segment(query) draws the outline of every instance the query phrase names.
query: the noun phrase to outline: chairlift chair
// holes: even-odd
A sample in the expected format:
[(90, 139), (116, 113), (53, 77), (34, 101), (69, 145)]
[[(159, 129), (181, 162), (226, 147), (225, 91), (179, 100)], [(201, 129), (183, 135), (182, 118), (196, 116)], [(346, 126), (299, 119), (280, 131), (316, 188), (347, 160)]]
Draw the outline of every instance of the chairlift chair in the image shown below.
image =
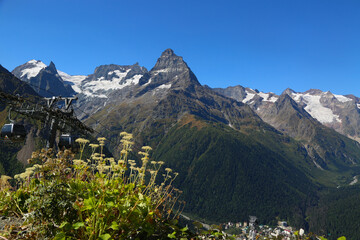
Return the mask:
[(10, 106), (8, 118), (9, 119), (11, 123), (7, 124), (4, 125), (1, 130), (0, 137), (1, 140), (12, 142), (14, 143), (19, 142), (24, 142), (25, 138), (26, 138), (27, 132), (23, 124), (17, 123), (15, 123), (15, 121), (11, 119), (11, 112), (12, 108)]
[(73, 150), (71, 151), (73, 152), (77, 152), (79, 149), (79, 144), (74, 141), (77, 139), (77, 136), (72, 135), (68, 133), (67, 134), (63, 134), (60, 136), (58, 146), (60, 150), (69, 149)]
[(8, 123), (10, 124), (6, 124), (2, 127), (0, 136), (2, 140), (12, 142), (22, 142), (25, 140), (27, 133), (25, 128), (24, 125), (17, 123)]

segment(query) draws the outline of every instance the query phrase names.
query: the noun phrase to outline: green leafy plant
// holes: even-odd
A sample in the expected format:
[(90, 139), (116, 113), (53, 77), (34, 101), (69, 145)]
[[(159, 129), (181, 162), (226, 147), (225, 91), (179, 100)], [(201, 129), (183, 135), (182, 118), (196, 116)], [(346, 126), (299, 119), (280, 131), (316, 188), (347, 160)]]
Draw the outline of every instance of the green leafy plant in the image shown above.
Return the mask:
[(1, 188), (0, 197), (0, 213), (5, 215), (24, 218), (25, 222), (14, 231), (14, 227), (6, 229), (2, 235), (10, 238), (25, 239), (155, 239), (166, 239), (170, 237), (181, 238), (190, 238), (190, 233), (187, 228), (178, 228), (176, 219), (179, 215), (183, 206), (177, 202), (181, 192), (171, 186), (177, 174), (167, 167), (161, 184), (155, 183), (158, 176), (162, 177), (158, 173), (163, 162), (150, 161), (150, 147), (144, 146), (139, 153), (142, 157), (139, 164), (129, 158), (129, 154), (133, 149), (132, 135), (124, 132), (121, 136), (122, 149), (120, 159), (106, 158), (103, 153), (103, 149), (106, 139), (100, 137), (97, 144), (89, 144), (92, 149), (92, 156), (88, 159), (82, 159), (84, 150), (89, 141), (85, 139), (76, 139), (80, 146), (80, 158), (76, 160), (74, 154), (67, 150), (55, 154), (51, 149), (34, 152), (29, 162), (35, 164), (24, 172), (14, 177), (17, 185), (15, 189), (11, 189), (10, 185), (5, 185)]

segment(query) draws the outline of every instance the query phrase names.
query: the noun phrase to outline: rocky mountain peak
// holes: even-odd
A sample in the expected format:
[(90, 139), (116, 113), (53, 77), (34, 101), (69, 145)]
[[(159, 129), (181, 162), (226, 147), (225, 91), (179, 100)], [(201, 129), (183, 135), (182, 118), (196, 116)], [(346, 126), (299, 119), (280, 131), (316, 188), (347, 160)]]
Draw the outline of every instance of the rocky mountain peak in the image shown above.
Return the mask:
[(46, 67), (46, 66), (42, 61), (33, 59), (15, 68), (12, 72), (14, 75), (23, 81), (29, 82), (29, 80), (31, 77), (35, 77), (40, 71)]
[(167, 90), (168, 89), (186, 89), (190, 91), (194, 91), (194, 86), (201, 86), (197, 79), (195, 75), (190, 69), (182, 57), (176, 55), (172, 49), (166, 49), (161, 55), (158, 59), (155, 65), (150, 72), (146, 74), (140, 79), (139, 84), (140, 86), (144, 86), (137, 95), (141, 95), (152, 90), (157, 89)]
[(292, 101), (294, 102), (293, 99), (289, 96), (290, 95), (286, 93), (282, 93), (279, 97), (277, 101), (276, 102)]
[(280, 95), (278, 99), (275, 103), (275, 107), (279, 109), (285, 109), (288, 111), (291, 109), (293, 109), (308, 117), (310, 117), (310, 115), (301, 107), (288, 95), (288, 94), (284, 93)]
[(47, 66), (40, 60), (37, 60), (33, 59), (29, 61), (22, 65), (22, 66), (26, 66), (28, 68), (30, 67), (34, 67), (43, 68)]
[(49, 65), (50, 66), (48, 66), (42, 70), (46, 71), (50, 71), (49, 72), (54, 74), (58, 74), (55, 64), (51, 61)]
[[(35, 91), (35, 92), (44, 97), (61, 96), (73, 96), (75, 93), (71, 86), (65, 83), (62, 78), (59, 74), (54, 63), (50, 62), (49, 66), (46, 66), (39, 71), (35, 76), (33, 76), (39, 68), (25, 69), (21, 72), (28, 72), (32, 73), (27, 75), (27, 79), (25, 81), (29, 82), (31, 86)], [(39, 66), (38, 62), (35, 63)]]
[(183, 71), (189, 69), (187, 65), (184, 61), (182, 57), (176, 55), (172, 49), (166, 49), (161, 55), (157, 62), (152, 70), (153, 71), (165, 70), (172, 72), (178, 71), (176, 72)]
[(101, 65), (95, 68), (95, 70), (93, 75), (97, 77), (103, 77), (107, 76), (109, 72), (113, 72), (117, 70), (121, 72), (125, 72), (127, 68), (127, 67), (114, 64), (110, 64), (106, 65)]
[(56, 68), (54, 63), (55, 62), (51, 61), (48, 67), (49, 68)]
[(289, 88), (285, 89), (282, 93), (283, 94), (291, 95), (293, 93), (297, 93), (295, 91)]
[(148, 72), (146, 68), (141, 66), (137, 63), (136, 63), (132, 65), (118, 65), (114, 64), (104, 65), (97, 66), (93, 74), (89, 75), (88, 80), (87, 78), (85, 82), (93, 81), (97, 80), (107, 80), (109, 81), (115, 78), (115, 79), (122, 78), (130, 78), (136, 75), (142, 75)]
[(317, 95), (321, 95), (323, 92), (321, 90), (317, 89), (311, 89), (305, 92), (304, 93), (304, 94)]
[(161, 55), (161, 57), (166, 57), (175, 55), (176, 56), (174, 53), (175, 52), (171, 49), (169, 48), (165, 50)]

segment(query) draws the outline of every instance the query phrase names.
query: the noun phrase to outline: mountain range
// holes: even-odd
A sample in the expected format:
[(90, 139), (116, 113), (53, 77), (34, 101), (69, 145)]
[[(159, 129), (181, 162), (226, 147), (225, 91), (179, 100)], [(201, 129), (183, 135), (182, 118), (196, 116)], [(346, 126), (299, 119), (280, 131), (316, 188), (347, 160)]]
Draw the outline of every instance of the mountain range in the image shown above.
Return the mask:
[[(279, 96), (273, 93), (265, 93), (240, 86), (230, 87), (223, 89), (216, 88), (212, 89), (206, 86), (201, 86), (192, 72), (187, 84), (180, 74), (189, 68), (181, 57), (176, 56), (171, 49), (167, 49), (158, 60), (154, 68), (149, 71), (138, 64), (122, 66), (113, 64), (100, 66), (95, 69), (94, 73), (87, 76), (71, 76), (61, 71), (57, 71), (53, 62), (48, 67), (40, 61), (32, 60), (14, 69), (12, 73), (24, 81), (29, 82), (40, 95), (47, 96), (51, 93), (55, 94), (55, 90), (62, 96), (78, 94), (79, 99), (76, 106), (79, 118), (93, 122), (95, 115), (106, 109), (107, 114), (96, 121), (102, 122), (112, 110), (121, 104), (130, 103), (139, 99), (148, 103), (160, 100), (169, 93), (169, 89), (174, 90), (175, 83), (180, 86), (193, 92), (196, 87), (202, 91), (207, 91), (206, 95), (197, 91), (195, 99), (208, 98), (207, 102), (202, 105), (207, 105), (219, 97), (214, 95), (214, 92), (246, 104), (264, 121), (279, 131), (301, 142), (319, 169), (328, 168), (327, 164), (335, 161), (355, 163), (355, 156), (344, 151), (344, 147), (349, 146), (341, 142), (349, 140), (330, 130), (333, 129), (343, 135), (356, 140), (360, 139), (360, 109), (360, 99), (352, 95), (343, 96), (312, 89), (303, 93), (298, 93), (288, 88)], [(234, 112), (226, 110), (230, 107), (216, 109), (218, 113), (213, 116), (211, 114), (202, 115), (205, 119), (214, 118), (233, 127), (237, 119), (228, 117)], [(339, 140), (336, 147), (330, 146), (322, 141), (320, 136), (335, 135)], [(197, 105), (189, 102), (182, 112), (189, 112), (188, 105)], [(41, 87), (47, 82), (47, 90)], [(155, 120), (164, 116), (154, 116)], [(110, 122), (109, 126), (117, 125)], [(133, 119), (140, 117), (139, 113)], [(44, 76), (44, 72), (51, 76)], [(172, 116), (173, 110), (169, 110)]]
[(201, 85), (195, 75), (182, 57), (176, 55), (173, 50), (167, 49), (161, 55), (154, 66), (150, 71), (136, 64), (123, 66), (114, 64), (98, 66), (93, 73), (87, 76), (71, 76), (56, 69), (52, 62), (48, 67), (40, 61), (32, 60), (14, 69), (12, 73), (22, 80), (29, 83), (38, 94), (46, 97), (56, 94), (64, 96), (78, 96), (75, 110), (79, 118), (109, 140), (109, 148), (115, 156), (119, 154), (120, 132), (124, 131), (133, 132), (138, 146), (149, 145), (155, 149), (153, 156), (156, 160), (164, 161), (166, 165), (179, 173), (174, 185), (183, 191), (183, 198), (187, 203), (185, 212), (196, 217), (218, 222), (225, 221), (244, 221), (251, 215), (255, 215), (263, 222), (269, 223), (278, 218), (285, 218), (295, 225), (326, 232), (333, 222), (319, 226), (306, 217), (317, 215), (315, 209), (323, 209), (325, 192), (352, 185), (359, 174), (360, 145), (356, 140), (360, 139), (359, 127), (360, 99), (352, 95), (343, 96), (312, 89), (301, 94), (287, 88), (280, 96), (273, 93), (266, 93), (240, 86), (219, 89)]
[[(340, 95), (334, 94), (329, 91), (325, 92), (317, 89), (311, 89), (302, 93), (296, 92), (291, 89), (286, 89), (281, 95), (287, 94), (298, 104), (315, 119), (318, 120), (321, 124), (334, 129), (340, 133), (355, 140), (359, 140), (360, 134), (360, 113), (360, 98), (353, 95)], [(223, 89), (217, 88), (213, 89), (219, 93), (250, 105), (260, 116), (264, 117), (270, 106), (272, 106), (280, 96), (273, 93), (264, 93), (249, 88), (245, 88), (241, 86), (236, 86)]]
[[(77, 75), (73, 76), (69, 75), (57, 69), (52, 61), (49, 66), (38, 60), (30, 60), (30, 61), (15, 68), (12, 72), (15, 76), (24, 81), (30, 83), (36, 92), (43, 96), (51, 96), (55, 95), (68, 96), (78, 95), (80, 99), (79, 108), (85, 112), (78, 111), (78, 115), (84, 118), (95, 113), (101, 107), (113, 101), (125, 99), (130, 90), (141, 85), (139, 81), (141, 77), (143, 82), (149, 75), (148, 70), (137, 63), (133, 65), (102, 65), (96, 68), (93, 74), (87, 75)], [(297, 92), (291, 89), (286, 89), (280, 96), (273, 93), (265, 93), (260, 91), (238, 85), (238, 86), (223, 88), (214, 88), (212, 90), (225, 96), (247, 104), (266, 122), (270, 121), (266, 115), (268, 110), (276, 101), (282, 95), (287, 94), (309, 114), (323, 125), (329, 127), (346, 136), (355, 140), (360, 140), (360, 98), (353, 95), (342, 95), (334, 94), (329, 91), (325, 92), (317, 89), (311, 89), (303, 93)], [(42, 77), (45, 72), (49, 73), (49, 76)], [(164, 85), (159, 88), (165, 88), (171, 85)], [(155, 74), (161, 72), (161, 69), (157, 73), (155, 69)]]

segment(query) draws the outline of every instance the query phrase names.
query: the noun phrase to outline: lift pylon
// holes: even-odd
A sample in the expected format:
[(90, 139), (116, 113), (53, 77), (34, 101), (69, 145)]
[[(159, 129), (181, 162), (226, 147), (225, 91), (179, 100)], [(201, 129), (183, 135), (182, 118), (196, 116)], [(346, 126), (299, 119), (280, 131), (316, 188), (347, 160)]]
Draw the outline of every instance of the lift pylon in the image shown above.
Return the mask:
[(44, 123), (47, 142), (47, 148), (51, 148), (54, 147), (57, 131), (78, 132), (85, 134), (89, 133), (93, 133), (93, 129), (88, 127), (75, 117), (73, 109), (71, 107), (72, 102), (78, 98), (74, 97), (67, 97), (55, 96), (51, 98), (44, 98), (45, 104), (34, 103), (23, 98), (19, 96), (15, 96), (11, 94), (0, 92), (0, 100), (10, 106), (13, 111), (33, 119), (39, 120)]

